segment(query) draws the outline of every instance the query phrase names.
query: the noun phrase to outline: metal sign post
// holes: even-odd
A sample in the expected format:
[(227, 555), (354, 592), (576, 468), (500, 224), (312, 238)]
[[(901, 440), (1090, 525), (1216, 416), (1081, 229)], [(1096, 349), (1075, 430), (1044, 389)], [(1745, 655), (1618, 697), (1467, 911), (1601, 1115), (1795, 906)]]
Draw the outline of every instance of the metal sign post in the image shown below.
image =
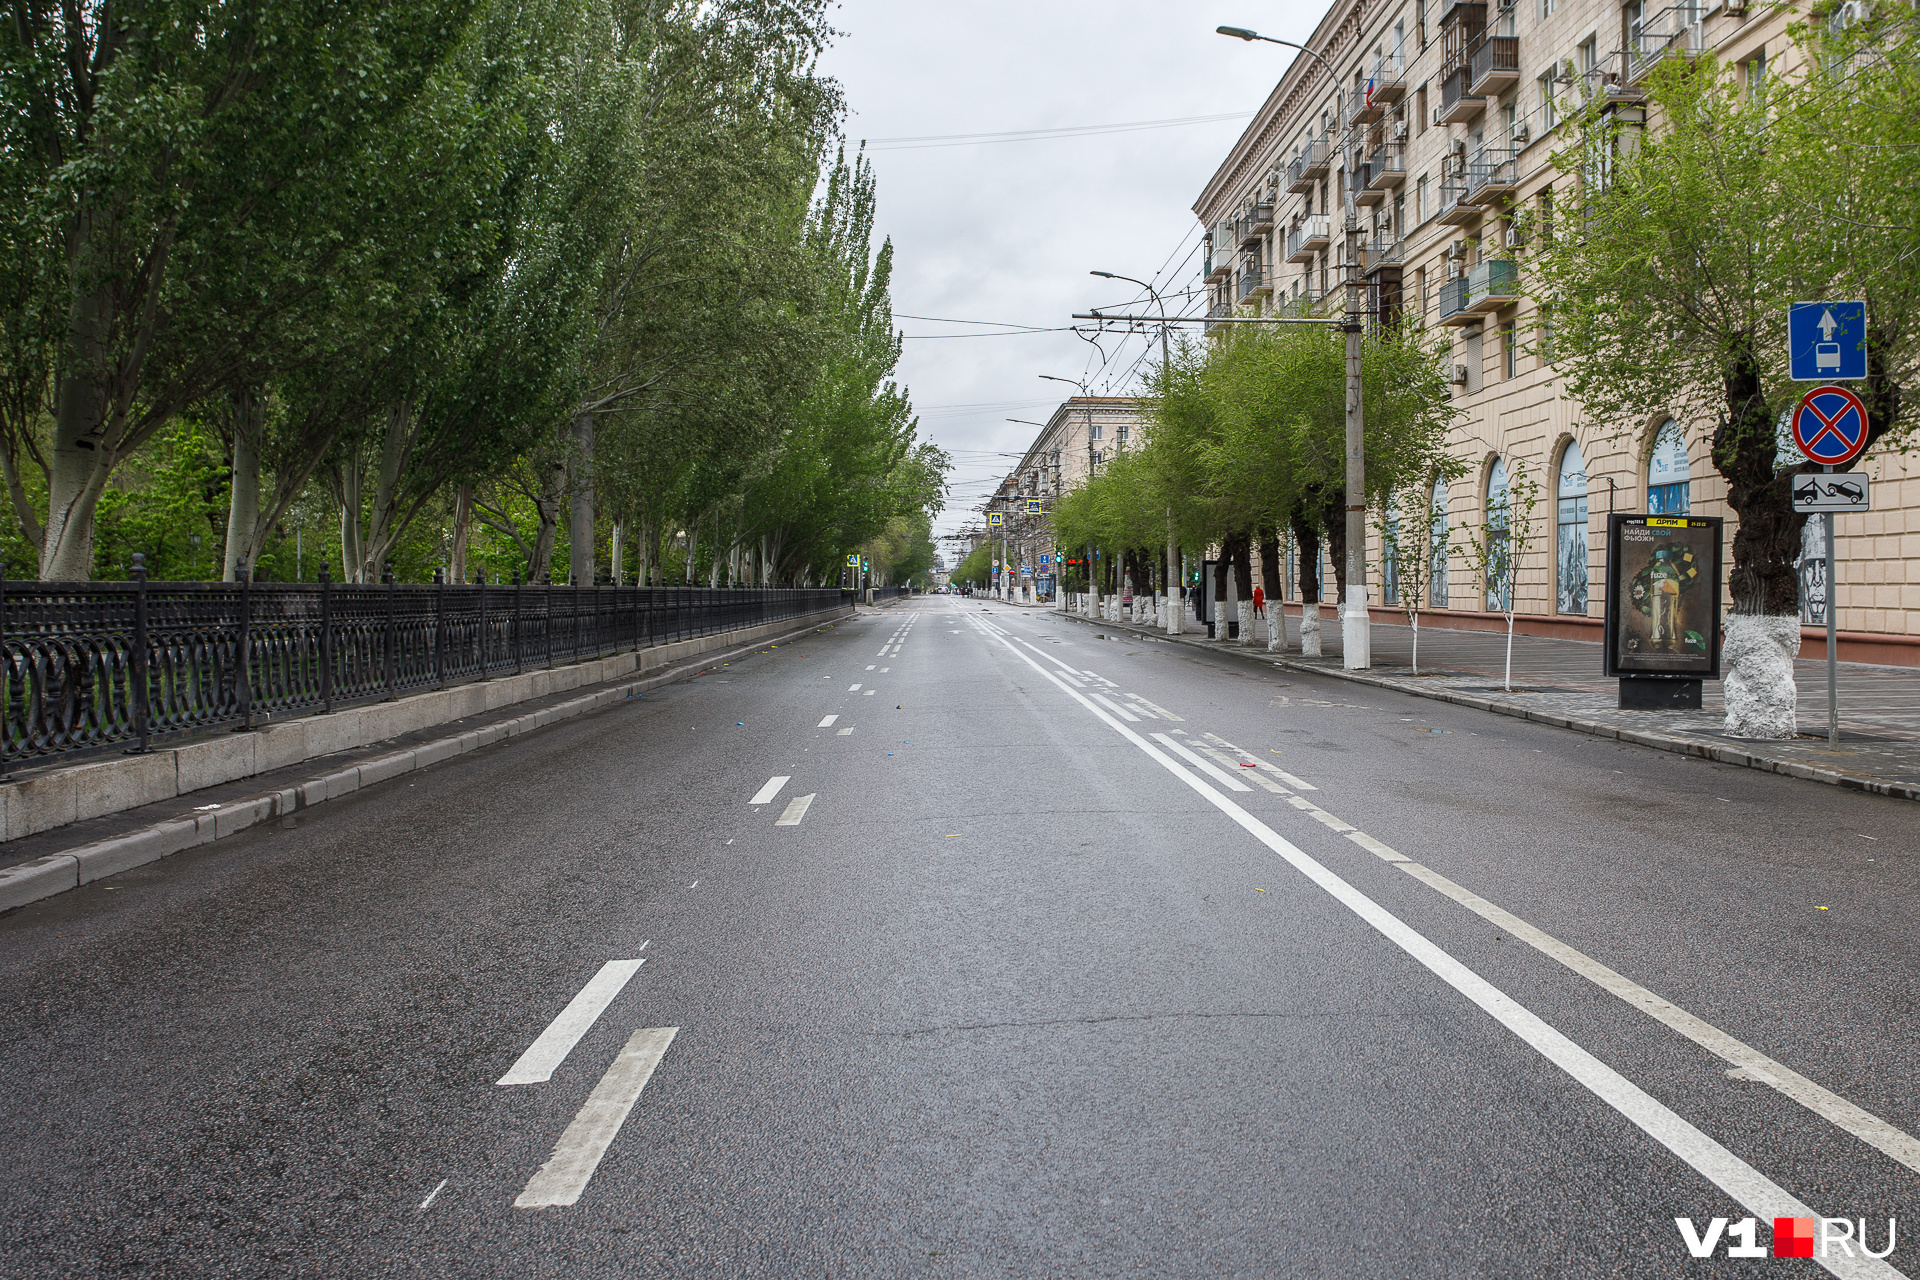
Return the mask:
[(1836, 518), (1834, 512), (1824, 512), (1825, 529), (1826, 585), (1827, 601), (1825, 609), (1830, 746), (1837, 746), (1839, 742), (1837, 711), (1837, 645)]
[[(1791, 428), (1795, 444), (1806, 458), (1821, 465), (1825, 474), (1796, 484), (1792, 497), (1796, 511), (1824, 514), (1829, 731), (1829, 745), (1839, 745), (1837, 705), (1837, 559), (1835, 511), (1870, 509), (1870, 488), (1866, 476), (1849, 474), (1843, 479), (1833, 478), (1835, 468), (1852, 461), (1865, 449), (1868, 427), (1867, 408), (1848, 388), (1829, 385), (1808, 391), (1792, 415)], [(1831, 311), (1844, 305), (1835, 303), (1832, 308), (1823, 308), (1819, 332), (1827, 339), (1836, 336)], [(1844, 359), (1850, 364), (1855, 357), (1851, 349), (1843, 349)]]

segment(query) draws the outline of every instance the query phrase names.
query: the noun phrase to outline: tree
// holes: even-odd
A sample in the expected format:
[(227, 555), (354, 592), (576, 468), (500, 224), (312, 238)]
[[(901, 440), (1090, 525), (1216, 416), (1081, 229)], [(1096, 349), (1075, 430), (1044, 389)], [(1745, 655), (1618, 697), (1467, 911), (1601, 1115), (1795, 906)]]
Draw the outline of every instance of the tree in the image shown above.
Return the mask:
[[(1795, 732), (1791, 659), (1799, 644), (1796, 571), (1804, 517), (1791, 510), (1792, 478), (1812, 467), (1781, 442), (1781, 420), (1801, 390), (1788, 381), (1784, 331), (1791, 302), (1821, 296), (1868, 296), (1869, 448), (1894, 445), (1910, 431), (1901, 414), (1900, 383), (1913, 375), (1916, 341), (1911, 195), (1884, 195), (1875, 184), (1910, 188), (1910, 179), (1895, 180), (1920, 102), (1914, 93), (1911, 14), (1906, 15), (1904, 66), (1884, 47), (1868, 59), (1866, 35), (1802, 32), (1808, 67), (1798, 84), (1773, 88), (1744, 85), (1713, 59), (1665, 62), (1649, 76), (1650, 124), (1643, 130), (1597, 104), (1569, 120), (1569, 143), (1555, 163), (1575, 175), (1573, 227), (1535, 226), (1528, 258), (1529, 290), (1553, 316), (1552, 360), (1567, 373), (1569, 393), (1593, 420), (1622, 432), (1638, 430), (1651, 408), (1715, 424), (1710, 451), (1736, 517), (1724, 659), (1728, 732), (1754, 737), (1791, 737)], [(1849, 171), (1832, 153), (1843, 144), (1862, 162), (1859, 179), (1815, 176)], [(1875, 110), (1834, 109), (1857, 89), (1878, 104)], [(1831, 208), (1836, 218), (1809, 219), (1807, 208)]]
[[(1512, 646), (1519, 571), (1541, 539), (1534, 520), (1540, 497), (1540, 487), (1523, 461), (1514, 458), (1511, 471), (1504, 471), (1505, 462), (1497, 459), (1493, 465), (1503, 471), (1505, 484), (1489, 483), (1487, 505), (1480, 527), (1463, 527), (1456, 549), (1484, 590), (1486, 608), (1503, 612), (1507, 622), (1503, 687), (1510, 691)], [(1427, 529), (1433, 529), (1432, 508), (1428, 507)]]

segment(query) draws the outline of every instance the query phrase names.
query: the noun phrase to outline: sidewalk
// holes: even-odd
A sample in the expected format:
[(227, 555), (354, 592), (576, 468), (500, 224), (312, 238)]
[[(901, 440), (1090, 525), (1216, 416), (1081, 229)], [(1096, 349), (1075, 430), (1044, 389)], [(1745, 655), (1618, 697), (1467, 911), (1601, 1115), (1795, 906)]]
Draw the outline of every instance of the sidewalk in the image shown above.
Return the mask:
[[(1720, 682), (1706, 681), (1700, 711), (1622, 711), (1617, 706), (1617, 682), (1601, 677), (1602, 653), (1597, 643), (1516, 635), (1513, 639), (1513, 688), (1502, 689), (1506, 635), (1426, 627), (1419, 634), (1420, 675), (1412, 674), (1413, 633), (1409, 627), (1372, 623), (1372, 669), (1352, 674), (1342, 669), (1340, 624), (1329, 607), (1322, 615), (1323, 657), (1308, 660), (1298, 654), (1298, 615), (1287, 617), (1291, 653), (1267, 653), (1265, 620), (1258, 621), (1254, 646), (1207, 641), (1204, 626), (1187, 618), (1186, 633), (1177, 641), (1286, 667), (1364, 683), (1674, 751), (1909, 799), (1920, 799), (1920, 670), (1855, 663), (1839, 663), (1838, 683), (1841, 741), (1837, 748), (1828, 743), (1825, 655), (1806, 651), (1796, 663), (1800, 739), (1780, 742), (1735, 738), (1724, 733)], [(1063, 615), (1083, 624), (1167, 637), (1163, 631)]]

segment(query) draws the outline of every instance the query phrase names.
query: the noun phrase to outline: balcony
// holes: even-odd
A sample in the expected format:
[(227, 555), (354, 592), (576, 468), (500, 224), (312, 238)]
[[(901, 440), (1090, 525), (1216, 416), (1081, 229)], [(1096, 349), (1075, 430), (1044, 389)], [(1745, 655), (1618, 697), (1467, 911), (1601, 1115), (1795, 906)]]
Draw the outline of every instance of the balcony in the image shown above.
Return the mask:
[(1454, 277), (1441, 282), (1438, 295), (1438, 322), (1444, 326), (1457, 327), (1479, 323), (1481, 317), (1467, 310), (1469, 283), (1468, 277)]
[(1375, 60), (1372, 68), (1373, 98), (1375, 102), (1391, 106), (1398, 103), (1406, 96), (1407, 88), (1403, 59), (1388, 55)]
[(1327, 176), (1331, 149), (1325, 139), (1311, 140), (1288, 166), (1286, 174), (1287, 190), (1294, 194), (1304, 194), (1311, 191), (1316, 183)]
[(1226, 328), (1231, 326), (1217, 325), (1216, 321), (1231, 316), (1233, 308), (1227, 303), (1223, 301), (1214, 303), (1208, 310), (1205, 331), (1210, 333), (1216, 328)]
[(1253, 248), (1268, 233), (1273, 229), (1274, 215), (1274, 205), (1270, 202), (1250, 206), (1238, 221), (1238, 241), (1241, 248)]
[(1496, 96), (1517, 83), (1519, 78), (1518, 36), (1483, 35), (1470, 54), (1468, 93), (1476, 97)]
[(1510, 151), (1483, 148), (1472, 156), (1466, 168), (1466, 184), (1460, 202), (1469, 205), (1484, 205), (1511, 194), (1517, 186), (1517, 162)]
[(1355, 164), (1348, 172), (1348, 194), (1355, 204), (1362, 206), (1376, 205), (1384, 201), (1387, 193), (1383, 190), (1375, 190), (1371, 188), (1372, 165), (1368, 161)]
[(1403, 264), (1403, 243), (1396, 239), (1377, 239), (1366, 246), (1364, 273), (1369, 279), (1387, 271), (1398, 272)]
[(1477, 222), (1481, 214), (1480, 208), (1462, 201), (1466, 191), (1464, 178), (1450, 182), (1443, 182), (1439, 190), (1439, 205), (1436, 220), (1445, 225), (1465, 226)]
[(1469, 93), (1471, 70), (1469, 66), (1462, 66), (1444, 76), (1442, 83), (1440, 123), (1445, 124), (1466, 124), (1481, 115), (1485, 109), (1485, 100)]
[(1360, 128), (1374, 124), (1383, 118), (1386, 104), (1377, 98), (1365, 95), (1363, 91), (1355, 91), (1361, 94), (1351, 106), (1347, 121), (1350, 128)]
[(1326, 214), (1307, 218), (1293, 228), (1288, 237), (1286, 249), (1286, 261), (1293, 263), (1310, 263), (1318, 253), (1326, 248), (1330, 242), (1330, 219)]
[(1237, 296), (1240, 303), (1245, 305), (1258, 294), (1271, 292), (1271, 283), (1263, 281), (1263, 276), (1259, 263), (1247, 265), (1241, 272)]
[(1674, 58), (1691, 61), (1699, 56), (1705, 45), (1702, 9), (1675, 6), (1661, 10), (1636, 26), (1630, 33), (1624, 56), (1624, 80), (1631, 85), (1637, 85), (1663, 61)]
[(1495, 311), (1518, 302), (1521, 296), (1518, 265), (1510, 260), (1495, 259), (1484, 262), (1473, 268), (1465, 280), (1467, 287), (1465, 306), (1467, 310), (1479, 313)]
[(1217, 283), (1227, 278), (1231, 272), (1235, 225), (1232, 220), (1225, 220), (1215, 226), (1208, 238), (1209, 256), (1206, 280), (1210, 283)]
[(1370, 188), (1377, 191), (1384, 191), (1400, 187), (1404, 183), (1406, 176), (1403, 144), (1391, 143), (1375, 149), (1368, 158), (1369, 183)]

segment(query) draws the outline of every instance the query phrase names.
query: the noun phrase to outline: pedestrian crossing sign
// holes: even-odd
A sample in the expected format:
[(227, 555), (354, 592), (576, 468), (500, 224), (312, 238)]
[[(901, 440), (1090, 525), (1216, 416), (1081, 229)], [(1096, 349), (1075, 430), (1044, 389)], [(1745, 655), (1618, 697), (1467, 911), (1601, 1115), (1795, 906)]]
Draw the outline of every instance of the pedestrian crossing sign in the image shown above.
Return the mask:
[(850, 554), (847, 558), (847, 566), (858, 568), (860, 563), (860, 558), (858, 554)]
[(992, 512), (988, 514), (988, 523), (990, 527), (998, 527), (1004, 525), (1004, 514), (1000, 512)]
[(1027, 514), (1042, 514), (1043, 510), (1042, 498), (1030, 498), (1026, 500), (1026, 507), (1025, 509)]

